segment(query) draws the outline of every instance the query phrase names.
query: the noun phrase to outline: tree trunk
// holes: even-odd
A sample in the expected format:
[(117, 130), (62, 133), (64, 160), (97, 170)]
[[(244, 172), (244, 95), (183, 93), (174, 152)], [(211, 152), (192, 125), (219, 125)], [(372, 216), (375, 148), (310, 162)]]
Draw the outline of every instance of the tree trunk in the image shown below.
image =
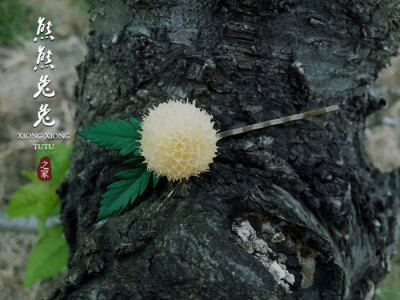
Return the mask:
[(374, 99), (369, 93), (369, 85), (399, 46), (399, 23), (398, 2), (393, 0), (301, 0), (150, 0), (105, 0), (92, 9), (92, 30), (86, 38), (90, 53), (78, 69), (80, 79), (76, 91), (77, 107), (76, 124), (79, 130), (105, 118), (141, 118), (148, 108), (170, 99), (196, 99), (196, 105), (214, 116), (215, 129), (226, 130), (278, 117), (339, 103), (341, 110), (336, 113), (223, 139), (218, 144), (218, 155), (208, 173), (177, 183), (162, 180), (155, 190), (146, 192), (129, 210), (100, 222), (96, 221), (102, 194), (113, 180), (111, 176), (120, 170), (121, 156), (77, 137), (67, 178), (59, 191), (62, 202), (62, 219), (66, 238), (70, 247), (69, 273), (65, 281), (51, 294), (51, 299), (371, 299), (376, 283), (387, 273), (399, 239), (398, 229), (400, 184), (399, 173), (383, 174), (373, 167), (366, 157), (363, 145), (365, 118), (385, 103), (384, 99)]

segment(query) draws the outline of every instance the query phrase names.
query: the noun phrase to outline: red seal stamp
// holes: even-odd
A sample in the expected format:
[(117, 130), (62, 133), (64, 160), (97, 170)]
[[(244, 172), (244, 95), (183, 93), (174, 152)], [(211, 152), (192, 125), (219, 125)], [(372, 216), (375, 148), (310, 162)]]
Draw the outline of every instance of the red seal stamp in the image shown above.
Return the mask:
[(52, 177), (51, 166), (50, 158), (47, 156), (41, 158), (39, 164), (37, 168), (37, 174), (38, 178), (42, 181), (50, 181)]

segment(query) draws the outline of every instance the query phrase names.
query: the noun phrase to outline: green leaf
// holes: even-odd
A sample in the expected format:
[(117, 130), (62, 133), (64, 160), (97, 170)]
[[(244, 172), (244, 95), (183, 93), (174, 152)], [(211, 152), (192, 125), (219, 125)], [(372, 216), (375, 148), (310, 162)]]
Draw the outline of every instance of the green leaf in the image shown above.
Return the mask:
[(25, 287), (33, 285), (36, 280), (52, 277), (57, 274), (65, 268), (67, 264), (68, 254), (68, 247), (62, 232), (62, 228), (61, 225), (56, 225), (48, 229), (47, 229), (32, 250), (26, 266), (24, 281), (24, 285)]
[(130, 123), (139, 130), (141, 127), (141, 123), (138, 119), (131, 117), (130, 118)]
[(31, 180), (31, 181), (40, 183), (42, 182), (38, 179), (37, 174), (34, 173), (26, 170), (23, 170), (21, 173), (23, 176)]
[(146, 164), (142, 162), (146, 159), (142, 156), (137, 156), (139, 157), (134, 157), (133, 159), (129, 159), (125, 161), (124, 161), (123, 165), (125, 165), (129, 167), (134, 168), (145, 167), (146, 165)]
[(143, 169), (145, 168), (136, 168), (138, 169), (133, 169), (122, 171), (118, 173), (113, 176), (114, 178), (126, 180), (138, 178), (143, 172)]
[(159, 181), (161, 177), (162, 176), (160, 176), (154, 172), (152, 174), (152, 181), (153, 185), (152, 183), (153, 188), (155, 188)]
[(138, 140), (142, 137), (139, 131), (141, 129), (139, 121), (133, 118), (131, 118), (129, 123), (120, 119), (116, 119), (114, 123), (105, 119), (104, 118), (103, 123), (94, 123), (86, 129), (78, 132), (79, 135), (96, 143), (100, 146), (109, 146), (111, 150), (120, 150), (120, 155), (126, 155), (133, 152), (136, 153), (137, 148), (141, 145)]
[(51, 215), (53, 211), (59, 204), (59, 200), (55, 191), (53, 187), (51, 186), (39, 183), (32, 183), (24, 186), (17, 191), (12, 197), (8, 206), (6, 210), (7, 215), (11, 217), (25, 217), (29, 216), (34, 215), (41, 217), (46, 218)]
[(49, 217), (54, 216), (59, 216), (61, 212), (61, 204), (59, 200), (57, 204), (58, 205), (55, 205), (52, 209), (49, 214)]
[(54, 150), (41, 150), (37, 151), (36, 165), (38, 165), (42, 157), (47, 156), (49, 157), (51, 162), (52, 176), (50, 183), (57, 187), (64, 179), (66, 175), (70, 162), (69, 158), (71, 154), (72, 150), (72, 144), (67, 145), (63, 144), (54, 144)]
[(108, 186), (108, 190), (103, 196), (98, 217), (98, 220), (102, 219), (115, 213), (126, 208), (128, 205), (133, 203), (139, 195), (142, 195), (146, 188), (149, 182), (151, 173), (144, 167), (135, 169), (123, 171), (118, 173), (113, 177), (115, 177), (122, 180), (115, 182)]
[(38, 231), (41, 238), (45, 233), (46, 225), (46, 218), (44, 217), (38, 217), (37, 220)]

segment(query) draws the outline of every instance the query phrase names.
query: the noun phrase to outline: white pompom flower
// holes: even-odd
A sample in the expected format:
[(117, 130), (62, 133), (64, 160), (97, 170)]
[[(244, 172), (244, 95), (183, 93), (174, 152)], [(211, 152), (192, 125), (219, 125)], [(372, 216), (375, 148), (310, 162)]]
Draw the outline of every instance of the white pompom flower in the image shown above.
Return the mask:
[(194, 103), (168, 100), (170, 101), (160, 104), (153, 109), (149, 109), (149, 113), (143, 117), (140, 145), (141, 152), (145, 159), (148, 169), (153, 171), (160, 175), (166, 176), (170, 180), (179, 180), (193, 176), (197, 176), (201, 173), (207, 171), (215, 156), (216, 156), (217, 148), (216, 144), (218, 140), (217, 132), (213, 127), (212, 117), (202, 110), (196, 107)]

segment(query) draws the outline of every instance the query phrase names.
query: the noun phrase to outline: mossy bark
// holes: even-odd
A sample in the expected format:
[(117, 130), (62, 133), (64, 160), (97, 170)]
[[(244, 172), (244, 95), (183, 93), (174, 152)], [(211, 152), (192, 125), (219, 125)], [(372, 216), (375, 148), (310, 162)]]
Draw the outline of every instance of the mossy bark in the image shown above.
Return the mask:
[(184, 0), (99, 1), (91, 14), (92, 30), (87, 36), (89, 54), (78, 69), (80, 79), (76, 91), (77, 110), (76, 123), (78, 130), (103, 119), (141, 117), (149, 107), (172, 98), (196, 100), (196, 104), (214, 116), (215, 128), (225, 130), (278, 117), (334, 104), (340, 104), (340, 112), (220, 140), (217, 158), (208, 173), (174, 184), (163, 180), (155, 190), (146, 192), (129, 210), (100, 222), (96, 221), (102, 194), (113, 180), (112, 175), (121, 169), (122, 158), (79, 137), (75, 141), (71, 167), (59, 193), (62, 200), (62, 219), (71, 254), (67, 279), (50, 295), (52, 299), (363, 299), (372, 294), (374, 286), (389, 271), (390, 259), (397, 246), (400, 186), (399, 173), (383, 174), (376, 170), (367, 159), (363, 146), (365, 119), (385, 102), (369, 95), (369, 85), (399, 46), (399, 13), (397, 0), (328, 0), (322, 1), (300, 0)]

